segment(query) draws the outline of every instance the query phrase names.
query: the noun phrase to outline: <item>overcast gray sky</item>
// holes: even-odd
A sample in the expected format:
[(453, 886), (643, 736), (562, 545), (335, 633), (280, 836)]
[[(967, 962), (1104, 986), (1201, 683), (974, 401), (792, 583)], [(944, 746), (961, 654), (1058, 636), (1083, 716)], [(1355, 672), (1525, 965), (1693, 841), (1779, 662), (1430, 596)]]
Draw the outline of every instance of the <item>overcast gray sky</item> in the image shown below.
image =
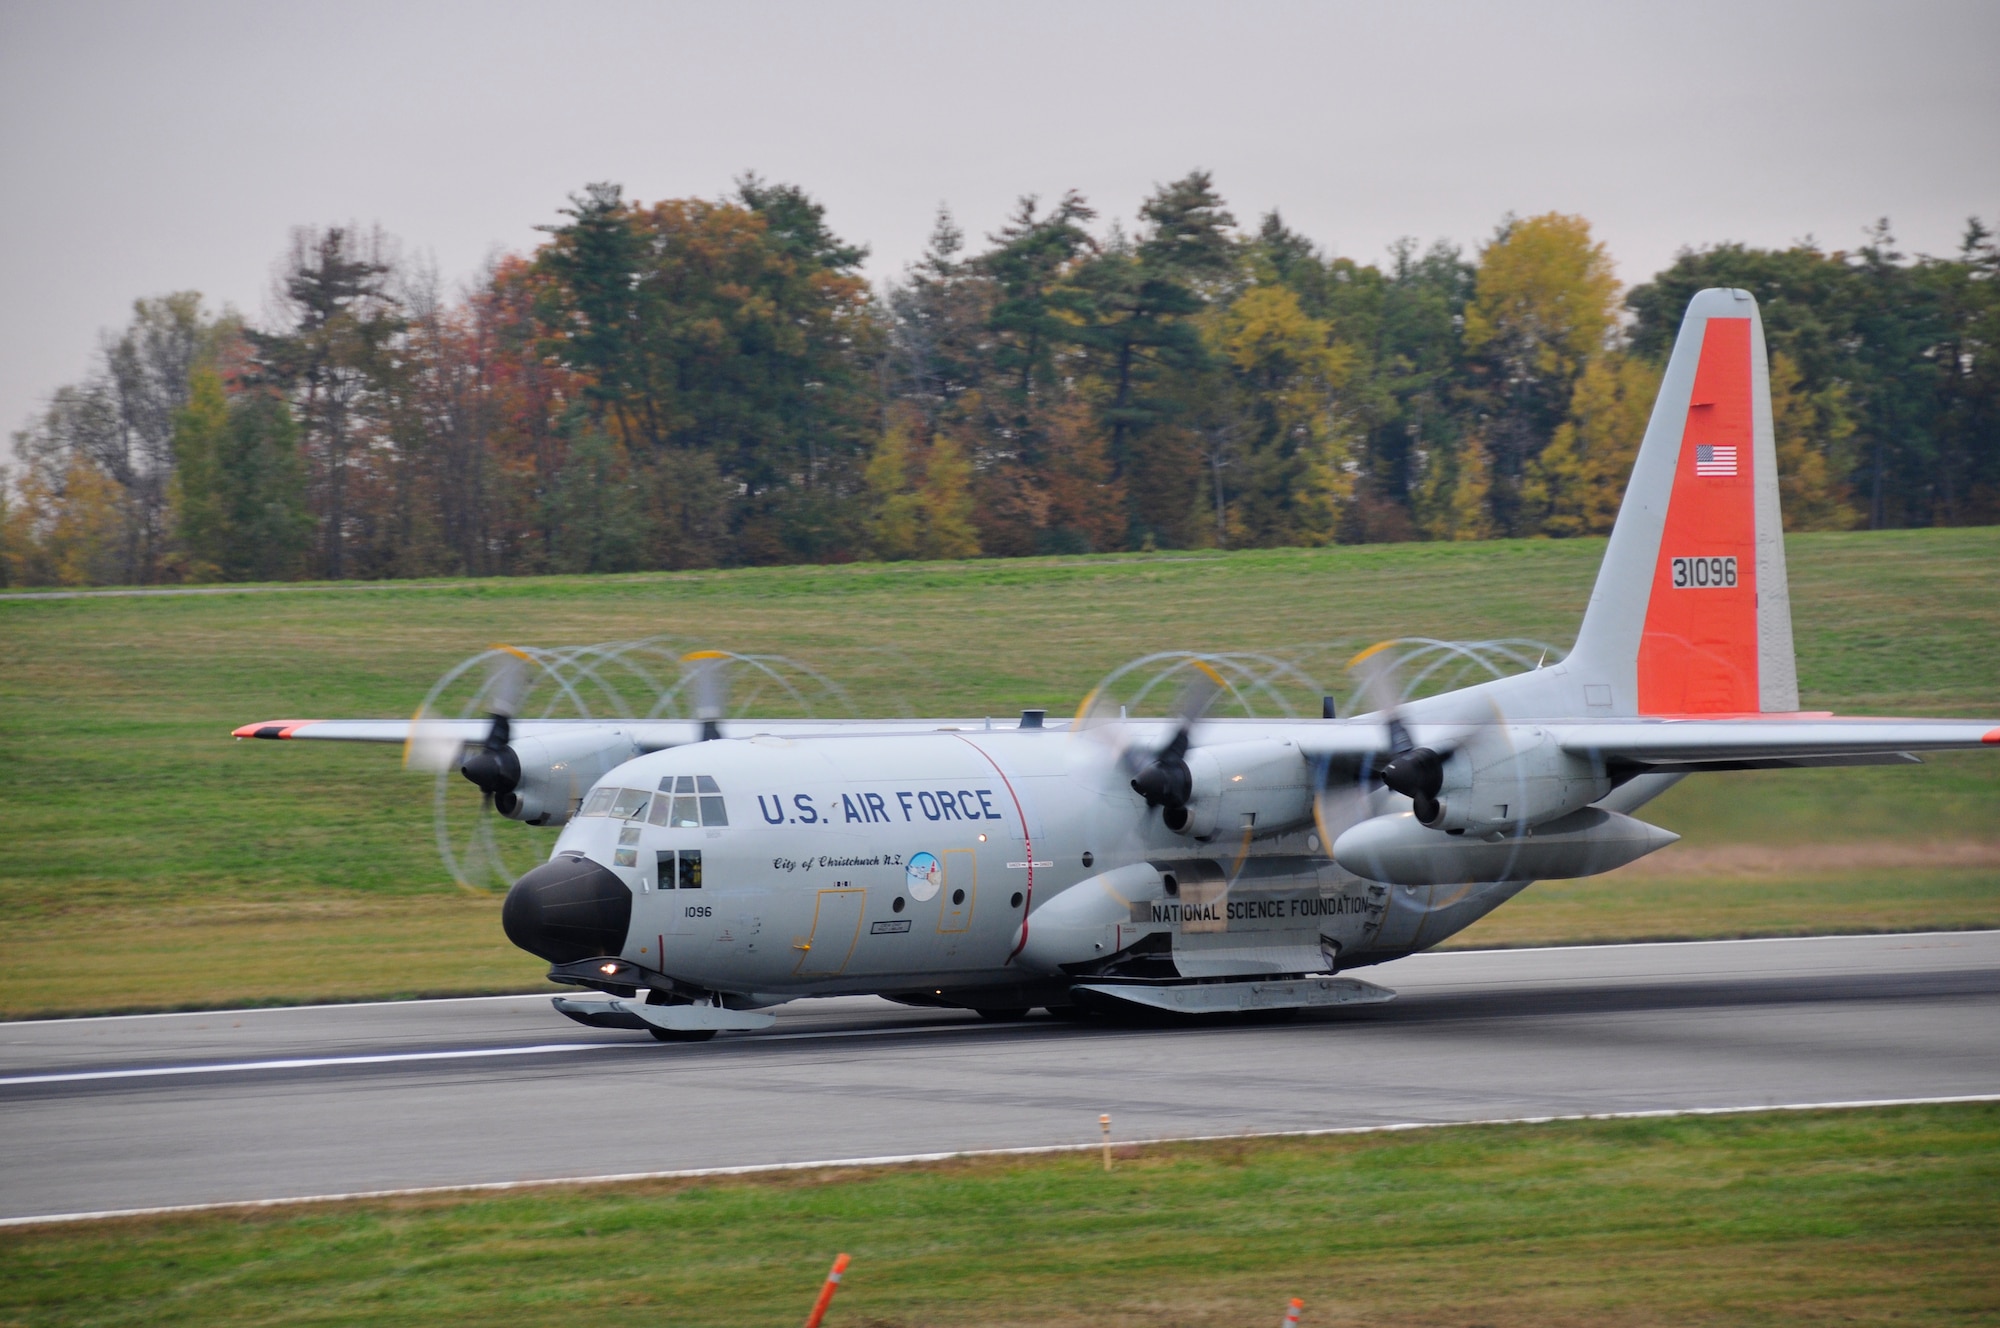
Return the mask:
[(0, 0), (0, 426), (11, 433), (53, 388), (86, 372), (99, 330), (121, 324), (134, 297), (190, 287), (257, 314), (292, 225), (376, 222), (459, 278), (495, 249), (527, 249), (573, 189), (613, 179), (638, 198), (722, 194), (745, 169), (802, 185), (825, 203), (837, 232), (872, 247), (874, 273), (889, 276), (919, 252), (941, 201), (974, 236), (995, 228), (1015, 196), (1079, 188), (1105, 213), (1128, 219), (1153, 184), (1207, 166), (1243, 222), (1272, 207), (1332, 250), (1368, 261), (1400, 234), (1477, 244), (1505, 212), (1575, 211), (1591, 219), (1629, 284), (1659, 269), (1679, 247), (1733, 239), (1774, 246), (1805, 236), (1852, 248), (1866, 222), (1888, 214), (1909, 250), (1953, 251), (1968, 213), (2000, 218), (2000, 3), (1556, 3), (1363, 5), (1299, 0), (854, 3), (357, 3), (40, 3)]

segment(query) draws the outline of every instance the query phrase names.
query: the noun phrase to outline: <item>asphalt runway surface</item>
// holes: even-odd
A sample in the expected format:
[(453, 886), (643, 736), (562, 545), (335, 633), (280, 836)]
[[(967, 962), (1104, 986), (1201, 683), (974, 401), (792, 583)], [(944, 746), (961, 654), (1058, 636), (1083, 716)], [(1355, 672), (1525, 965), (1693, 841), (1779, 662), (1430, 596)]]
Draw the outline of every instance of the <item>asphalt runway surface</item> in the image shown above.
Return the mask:
[(664, 1046), (642, 1033), (591, 1030), (558, 1016), (542, 996), (311, 1007), (0, 1024), (0, 1219), (447, 1185), (1094, 1142), (1105, 1111), (1119, 1140), (1617, 1112), (2000, 1095), (2000, 931), (1429, 954), (1355, 974), (1400, 993), (1393, 1003), (1326, 1011), (1281, 1024), (1244, 1022), (1148, 1028), (1034, 1018), (1009, 1025), (860, 998), (797, 1002), (770, 1031)]

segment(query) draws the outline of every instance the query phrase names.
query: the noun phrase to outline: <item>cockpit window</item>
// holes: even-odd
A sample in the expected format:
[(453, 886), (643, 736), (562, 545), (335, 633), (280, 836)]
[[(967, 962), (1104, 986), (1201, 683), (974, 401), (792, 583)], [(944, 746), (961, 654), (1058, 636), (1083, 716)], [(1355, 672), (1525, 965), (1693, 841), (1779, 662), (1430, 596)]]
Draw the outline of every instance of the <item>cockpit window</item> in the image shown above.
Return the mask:
[(619, 791), (612, 788), (601, 787), (592, 791), (579, 813), (580, 816), (591, 816), (604, 815), (609, 812), (612, 803)]
[(655, 798), (649, 820), (651, 824), (676, 828), (720, 827), (728, 825), (725, 801), (714, 778), (706, 775), (664, 776), (660, 781), (660, 794)]
[(643, 812), (651, 795), (646, 789), (618, 789), (610, 810), (611, 816), (627, 819), (635, 818)]

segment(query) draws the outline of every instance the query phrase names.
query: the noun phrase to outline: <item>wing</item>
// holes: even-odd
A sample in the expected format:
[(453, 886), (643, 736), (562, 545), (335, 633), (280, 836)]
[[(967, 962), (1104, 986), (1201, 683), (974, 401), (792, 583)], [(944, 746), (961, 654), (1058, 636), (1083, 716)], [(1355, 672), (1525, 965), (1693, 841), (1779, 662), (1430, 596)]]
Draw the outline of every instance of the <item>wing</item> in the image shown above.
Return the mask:
[[(721, 721), (727, 736), (805, 737), (842, 734), (902, 734), (945, 730), (976, 731), (997, 726), (984, 719), (880, 719), (786, 720), (746, 719)], [(243, 725), (231, 733), (237, 739), (299, 740), (407, 744), (418, 726), (412, 720), (340, 720), (278, 719)], [(701, 741), (703, 724), (696, 720), (575, 719), (571, 720), (514, 720), (510, 728), (514, 739), (597, 728), (626, 735), (642, 750), (652, 751)], [(425, 741), (475, 743), (484, 740), (490, 726), (488, 719), (426, 719), (420, 725)]]

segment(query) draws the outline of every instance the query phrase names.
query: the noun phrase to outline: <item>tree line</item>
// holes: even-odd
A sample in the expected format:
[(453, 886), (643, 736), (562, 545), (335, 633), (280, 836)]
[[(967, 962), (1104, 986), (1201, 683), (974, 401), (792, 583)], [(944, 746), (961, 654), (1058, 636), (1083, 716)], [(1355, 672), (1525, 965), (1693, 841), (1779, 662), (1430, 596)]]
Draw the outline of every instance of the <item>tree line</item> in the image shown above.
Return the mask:
[(128, 326), (105, 338), (92, 369), (14, 434), (15, 463), (0, 481), (0, 578), (14, 585), (532, 574), (801, 562), (1597, 534), (1609, 528), (1687, 297), (1706, 285), (1739, 285), (1758, 295), (1767, 325), (1785, 521), (1794, 530), (2000, 521), (2000, 245), (1975, 218), (1955, 256), (1902, 255), (1884, 221), (1853, 251), (1725, 245), (1685, 252), (1651, 280), (1621, 291), (1605, 249), (1580, 216), (1507, 217), (1477, 250), (1400, 241), (1380, 264), (1333, 256), (1273, 213), (1241, 226), (1204, 171), (1156, 188), (1131, 221), (1104, 220), (1081, 195), (1021, 199), (999, 229), (976, 244), (941, 210), (923, 258), (877, 288), (861, 275), (866, 251), (830, 231), (822, 207), (800, 189), (745, 176), (729, 197), (637, 203), (608, 183), (575, 194), (531, 254), (503, 256), (455, 292), (378, 230), (301, 228), (277, 267), (272, 312), (256, 323), (187, 291), (138, 301)]

